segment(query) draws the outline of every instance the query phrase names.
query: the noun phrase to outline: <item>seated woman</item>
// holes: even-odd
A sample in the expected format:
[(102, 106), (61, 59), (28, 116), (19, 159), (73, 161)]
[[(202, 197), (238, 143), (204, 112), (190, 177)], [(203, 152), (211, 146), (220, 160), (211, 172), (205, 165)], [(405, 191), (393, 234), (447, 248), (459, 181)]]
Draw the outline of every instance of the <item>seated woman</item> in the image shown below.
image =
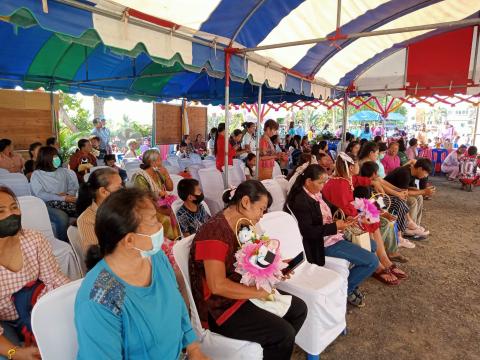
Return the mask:
[(150, 149), (143, 154), (142, 159), (141, 169), (136, 172), (132, 177), (132, 181), (135, 187), (150, 191), (156, 196), (160, 198), (157, 207), (157, 217), (163, 226), (165, 236), (170, 240), (175, 240), (180, 236), (180, 232), (176, 222), (175, 217), (171, 208), (171, 204), (169, 204), (164, 201), (167, 197), (169, 191), (173, 191), (173, 182), (168, 172), (162, 163), (160, 152), (156, 149)]
[(247, 218), (255, 224), (259, 221), (272, 202), (272, 197), (260, 181), (249, 180), (240, 184), (236, 190), (226, 191), (223, 198), (228, 207), (208, 221), (196, 234), (191, 248), (189, 270), (193, 295), (203, 326), (214, 332), (231, 338), (259, 343), (263, 349), (263, 359), (268, 360), (286, 360), (291, 358), (295, 337), (306, 319), (307, 309), (305, 303), (293, 295), (289, 310), (282, 318), (255, 305), (248, 299), (267, 299), (270, 294), (264, 290), (240, 284), (241, 276), (235, 272), (235, 254), (239, 247), (235, 231), (237, 223), (241, 218)]
[[(0, 282), (1, 286), (0, 297), (0, 358), (17, 359), (40, 359), (39, 350), (32, 343), (33, 335), (29, 326), (31, 310), (23, 308), (21, 304), (29, 304), (36, 301), (29, 293), (32, 288), (38, 291), (40, 296), (68, 282), (68, 278), (61, 272), (48, 241), (41, 233), (21, 228), (21, 214), (18, 202), (12, 191), (6, 187), (0, 187)], [(21, 332), (25, 325), (28, 332)], [(14, 295), (19, 301), (14, 300)]]
[(247, 180), (249, 180), (254, 179), (256, 170), (256, 155), (252, 153), (249, 153), (245, 159), (244, 158), (245, 166), (244, 171), (246, 179)]
[(76, 210), (79, 215), (77, 222), (80, 238), (80, 243), (84, 254), (86, 254), (91, 245), (98, 245), (98, 240), (95, 233), (95, 220), (98, 207), (110, 194), (122, 188), (122, 181), (117, 171), (111, 168), (101, 168), (94, 171), (89, 177), (88, 181), (80, 186), (79, 194), (76, 204)]
[(177, 359), (185, 347), (189, 359), (201, 360), (206, 359), (195, 340), (196, 336), (192, 328), (186, 307), (177, 288), (175, 276), (166, 256), (161, 250), (163, 239), (163, 229), (156, 216), (156, 208), (151, 194), (139, 189), (121, 189), (107, 198), (98, 209), (96, 219), (95, 232), (99, 241), (99, 254), (102, 259), (88, 272), (77, 294), (75, 305), (75, 323), (79, 348), (77, 359)]
[[(354, 189), (358, 186), (370, 186), (372, 180), (358, 176), (359, 172), (359, 166), (357, 161), (344, 153), (340, 153), (336, 162), (336, 168), (334, 176), (327, 181), (322, 191), (323, 197), (338, 208), (342, 210), (347, 217), (356, 217), (359, 213), (352, 204), (354, 200)], [(399, 285), (399, 279), (403, 279), (408, 276), (391, 261), (386, 253), (380, 230), (380, 223), (374, 224), (363, 224), (363, 228), (373, 236), (376, 244), (376, 253), (380, 261), (379, 269), (375, 272), (374, 277), (380, 281), (388, 285)]]
[(445, 159), (441, 165), (441, 171), (446, 174), (449, 181), (454, 181), (457, 179), (460, 169), (460, 164), (459, 160), (466, 151), (468, 146), (462, 145), (455, 151), (452, 151)]
[(392, 142), (389, 146), (387, 152), (384, 157), (381, 161), (384, 167), (384, 169), (387, 176), (390, 172), (401, 166), (401, 161), (398, 155), (399, 149), (399, 144), (394, 142)]
[(23, 158), (18, 154), (14, 152), (14, 147), (13, 142), (9, 139), (0, 139), (0, 167), (12, 173), (21, 173), (25, 162)]
[(127, 140), (126, 144), (128, 148), (124, 155), (124, 158), (129, 159), (133, 159), (138, 157), (137, 151), (138, 147), (138, 144), (136, 139), (130, 139), (128, 140)]
[(89, 172), (91, 168), (97, 166), (97, 160), (95, 156), (91, 153), (92, 149), (92, 145), (88, 139), (80, 139), (78, 142), (78, 149), (70, 158), (69, 164), (69, 168), (75, 172), (79, 183), (83, 183), (85, 174)]
[(30, 181), (31, 175), (35, 169), (35, 163), (37, 159), (39, 150), (42, 146), (42, 143), (38, 142), (36, 142), (29, 145), (29, 153), (30, 159), (25, 162), (23, 171), (28, 180)]
[(31, 185), (32, 193), (37, 197), (41, 198), (46, 203), (51, 222), (54, 223), (55, 237), (63, 241), (68, 241), (67, 236), (67, 230), (69, 223), (69, 217), (77, 217), (75, 206), (76, 196), (79, 186), (77, 179), (73, 171), (61, 167), (61, 161), (58, 155), (57, 150), (53, 147), (46, 146), (40, 148), (36, 164), (36, 168), (31, 177)]
[[(333, 221), (331, 209), (323, 199), (321, 193), (324, 183), (328, 180), (328, 176), (323, 168), (315, 164), (304, 167), (303, 172), (298, 176), (287, 197), (285, 211), (290, 212), (298, 219), (300, 231), (303, 238), (303, 245), (308, 261), (323, 267), (325, 263), (325, 255), (345, 259), (351, 262), (353, 266), (350, 270), (348, 280), (348, 295), (347, 299), (350, 304), (360, 307), (364, 306), (364, 297), (357, 287), (376, 270), (379, 262), (376, 255), (344, 239), (343, 230), (354, 223), (355, 219)], [(376, 247), (372, 241), (372, 250)]]
[(345, 153), (353, 155), (358, 157), (361, 147), (360, 143), (357, 141), (351, 141), (347, 146), (345, 152)]

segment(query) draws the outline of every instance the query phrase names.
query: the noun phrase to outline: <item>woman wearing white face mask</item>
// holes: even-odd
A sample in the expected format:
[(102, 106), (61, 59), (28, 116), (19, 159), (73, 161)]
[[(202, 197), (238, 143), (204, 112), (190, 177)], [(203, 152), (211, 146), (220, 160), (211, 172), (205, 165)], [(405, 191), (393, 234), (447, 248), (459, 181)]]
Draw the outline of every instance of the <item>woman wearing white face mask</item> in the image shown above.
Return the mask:
[(40, 198), (46, 203), (51, 222), (54, 223), (55, 237), (61, 240), (67, 241), (67, 230), (69, 221), (69, 217), (76, 217), (75, 203), (76, 201), (76, 194), (79, 188), (78, 180), (74, 172), (68, 169), (61, 167), (61, 161), (58, 155), (57, 150), (53, 147), (45, 146), (40, 149), (38, 155), (35, 170), (32, 174), (30, 182), (32, 191), (35, 196)]
[[(183, 349), (186, 349), (189, 359), (200, 360), (206, 359), (196, 341), (196, 337), (191, 325), (186, 307), (177, 288), (175, 276), (167, 258), (161, 250), (163, 239), (163, 229), (157, 218), (153, 198), (150, 194), (138, 189), (120, 189), (110, 195), (97, 210), (95, 229), (99, 242), (99, 252), (101, 259), (87, 274), (78, 292), (75, 305), (75, 322), (79, 347), (77, 359), (178, 359)], [(94, 253), (90, 250), (89, 257)]]

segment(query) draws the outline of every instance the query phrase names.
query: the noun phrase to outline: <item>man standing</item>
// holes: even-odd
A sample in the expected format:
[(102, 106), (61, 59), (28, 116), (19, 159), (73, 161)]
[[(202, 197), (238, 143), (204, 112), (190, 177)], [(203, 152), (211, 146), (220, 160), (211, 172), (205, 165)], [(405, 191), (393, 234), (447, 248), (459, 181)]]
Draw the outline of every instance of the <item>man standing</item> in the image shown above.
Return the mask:
[(110, 142), (110, 131), (105, 126), (106, 120), (104, 119), (95, 118), (93, 121), (94, 128), (91, 133), (91, 135), (94, 135), (100, 138), (100, 144), (99, 148), (100, 152), (99, 159), (104, 159), (104, 156), (111, 153)]

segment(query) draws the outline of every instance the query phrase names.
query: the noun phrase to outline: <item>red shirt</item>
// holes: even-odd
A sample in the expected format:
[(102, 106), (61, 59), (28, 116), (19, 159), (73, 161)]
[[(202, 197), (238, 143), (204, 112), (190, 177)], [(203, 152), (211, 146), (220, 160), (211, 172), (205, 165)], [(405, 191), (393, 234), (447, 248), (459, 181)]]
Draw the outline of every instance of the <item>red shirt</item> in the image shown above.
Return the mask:
[[(219, 171), (223, 171), (222, 168), (224, 166), (225, 152), (225, 139), (224, 134), (219, 134), (216, 140), (217, 144), (216, 161), (216, 166)], [(233, 158), (236, 154), (235, 150), (229, 142), (228, 155), (228, 165), (233, 165)]]
[(347, 179), (336, 177), (330, 178), (325, 184), (322, 191), (323, 198), (344, 212), (346, 217), (350, 216), (355, 217), (358, 213), (354, 206), (350, 203), (354, 201), (353, 189), (357, 186), (370, 186), (372, 181), (368, 178), (359, 176), (352, 176), (352, 185)]

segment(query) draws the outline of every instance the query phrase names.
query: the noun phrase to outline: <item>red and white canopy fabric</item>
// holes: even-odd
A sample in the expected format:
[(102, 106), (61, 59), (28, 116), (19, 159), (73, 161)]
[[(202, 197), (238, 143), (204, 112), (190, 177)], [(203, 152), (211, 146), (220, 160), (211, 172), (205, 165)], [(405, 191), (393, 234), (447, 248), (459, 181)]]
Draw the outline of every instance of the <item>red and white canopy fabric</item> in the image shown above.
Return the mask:
[[(337, 28), (337, 1), (329, 0), (88, 0), (1, 0), (0, 5), (0, 16), (10, 23), (22, 25), (18, 11), (23, 8), (32, 14), (35, 22), (44, 30), (82, 40), (84, 45), (93, 40), (92, 31), (107, 48), (122, 50), (124, 55), (135, 57), (142, 52), (166, 66), (178, 61), (186, 70), (197, 73), (204, 70), (217, 79), (225, 75), (225, 49), (234, 49), (230, 66), (231, 78), (236, 81), (264, 84), (271, 88), (323, 99), (347, 89), (352, 94), (364, 93), (400, 96), (415, 95), (419, 96), (463, 94), (471, 94), (480, 92), (480, 47), (478, 43), (478, 25), (461, 28), (437, 28), (357, 38), (346, 38), (349, 34), (396, 29), (479, 18), (480, 0), (342, 0)], [(328, 40), (304, 45), (247, 52), (245, 56), (241, 49), (326, 37)], [(82, 76), (75, 71), (69, 76), (78, 83)], [(188, 95), (178, 79), (172, 79), (183, 91), (179, 96)], [(112, 69), (111, 73), (120, 78), (120, 68)], [(173, 87), (168, 88), (168, 96), (173, 96), (175, 92)], [(91, 52), (93, 57), (102, 55)]]

